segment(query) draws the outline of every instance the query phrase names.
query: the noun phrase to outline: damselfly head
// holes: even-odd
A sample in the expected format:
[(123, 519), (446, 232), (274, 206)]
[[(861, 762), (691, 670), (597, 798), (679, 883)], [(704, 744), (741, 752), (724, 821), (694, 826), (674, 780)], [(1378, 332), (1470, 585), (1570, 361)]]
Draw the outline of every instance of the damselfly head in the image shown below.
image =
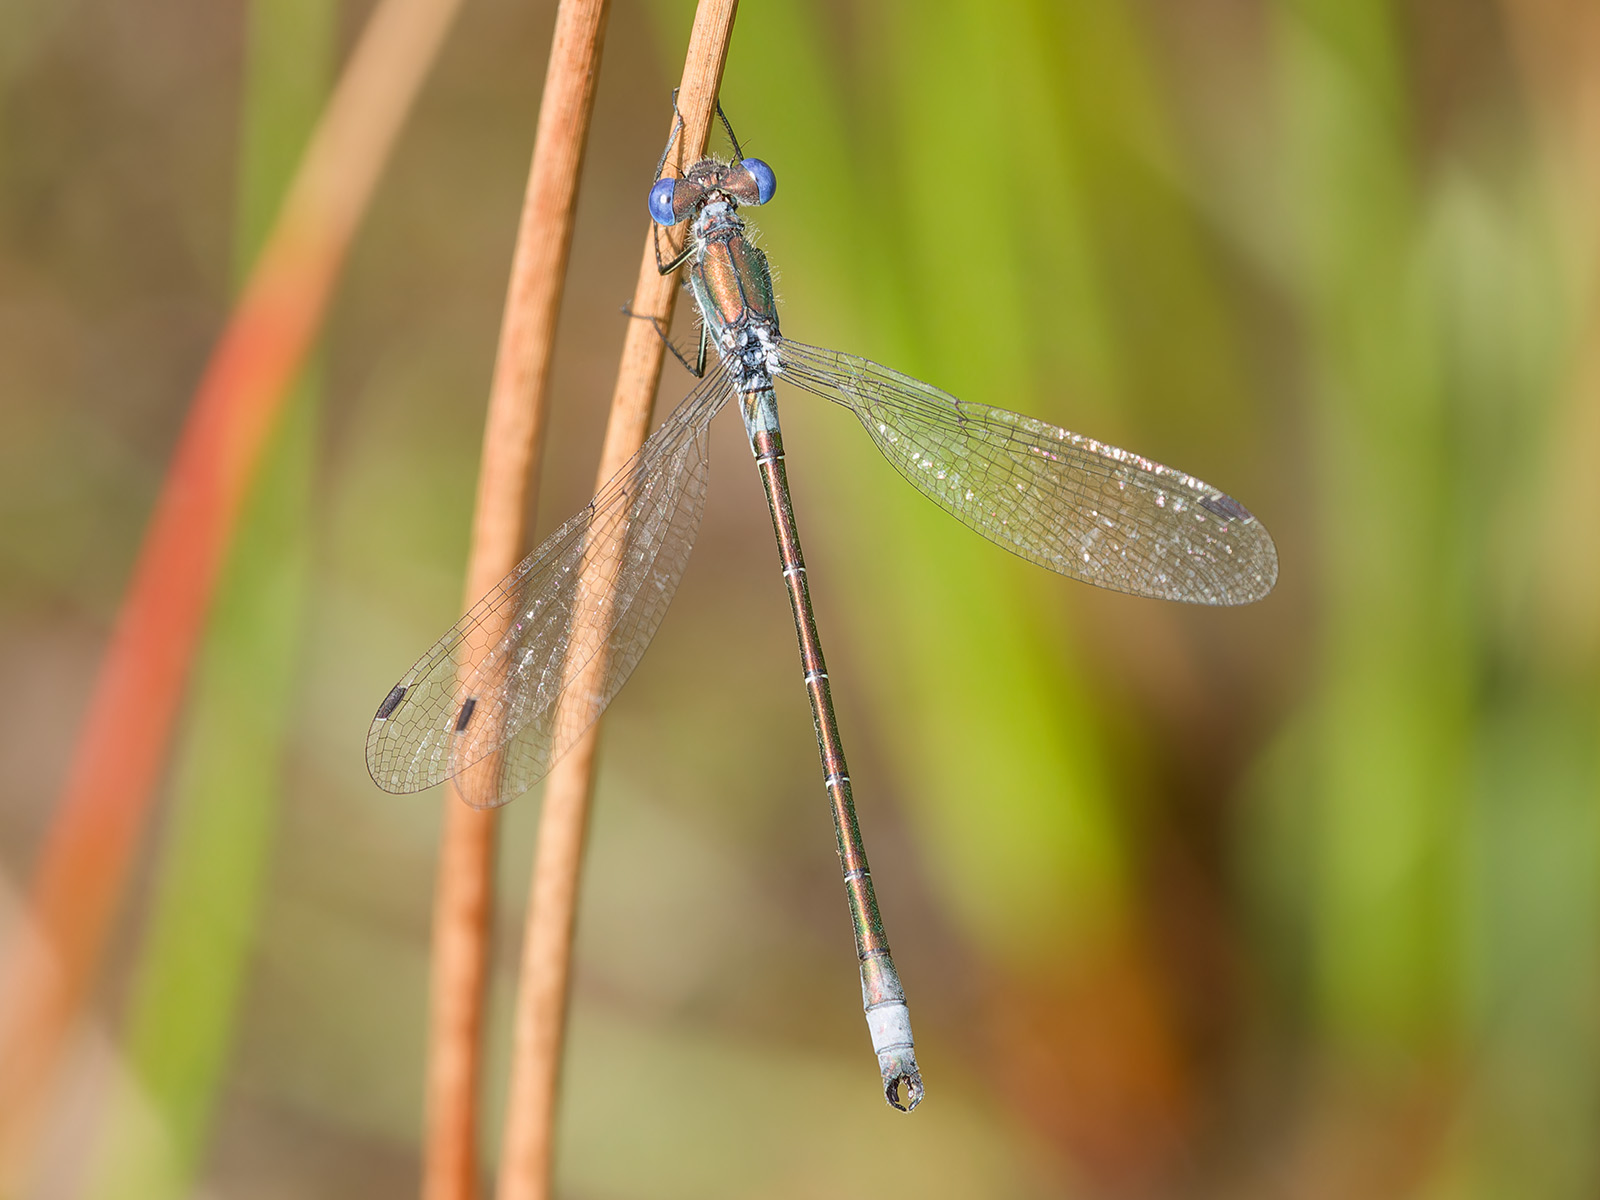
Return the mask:
[(737, 205), (761, 205), (769, 201), (776, 192), (775, 173), (763, 160), (747, 158), (727, 163), (708, 158), (696, 163), (683, 178), (660, 178), (652, 186), (648, 195), (647, 206), (651, 217), (658, 225), (671, 226), (689, 218), (703, 205), (714, 198), (723, 197)]

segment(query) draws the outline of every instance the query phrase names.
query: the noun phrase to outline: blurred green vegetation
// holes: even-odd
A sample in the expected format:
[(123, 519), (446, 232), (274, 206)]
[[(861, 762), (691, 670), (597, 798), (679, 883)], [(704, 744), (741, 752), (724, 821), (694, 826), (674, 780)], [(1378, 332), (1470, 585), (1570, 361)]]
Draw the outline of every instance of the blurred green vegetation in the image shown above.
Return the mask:
[[(861, 1021), (846, 918), (766, 512), (737, 429), (718, 429), (712, 507), (680, 599), (609, 724), (584, 902), (560, 1183), (566, 1196), (1130, 1196), (1588, 1197), (1600, 1176), (1600, 525), (1595, 110), (1600, 18), (1522, 0), (1005, 0), (746, 0), (722, 95), (747, 150), (775, 166), (780, 192), (757, 216), (793, 337), (866, 354), (970, 398), (1033, 413), (1181, 466), (1241, 497), (1277, 536), (1278, 593), (1246, 611), (1187, 611), (1061, 582), (980, 541), (907, 489), (842, 413), (792, 397), (784, 411), (796, 500), (884, 914), (915, 1012), (930, 1099), (910, 1120), (883, 1109)], [(456, 611), (483, 405), (553, 6), (477, 0), (445, 54), (353, 258), (322, 354), (323, 427), (300, 405), (236, 549), (144, 887), (129, 917), (46, 1162), (45, 1180), (78, 1195), (89, 1145), (102, 1193), (233, 1195), (388, 1196), (414, 1188), (433, 845), (442, 797), (385, 797), (364, 776), (361, 741), (376, 700)], [(193, 380), (330, 67), (365, 9), (300, 0), (23, 3), (0, 12), (0, 645), (5, 655), (0, 863), (15, 888), (49, 813), (96, 657)], [(691, 0), (615, 0), (567, 294), (540, 529), (584, 502), (602, 422)], [(507, 1009), (537, 798), (506, 809), (494, 1056), (503, 1083)], [(662, 410), (686, 388), (669, 368)]]
[[(302, 657), (312, 540), (310, 494), (317, 437), (318, 389), (314, 367), (297, 383), (240, 519), (212, 607), (210, 626), (193, 681), (162, 841), (123, 1040), (129, 1075), (107, 1114), (87, 1194), (104, 1200), (188, 1196), (206, 1152), (252, 960), (285, 777), (282, 768)], [(240, 112), (235, 278), (242, 285), (267, 236), (328, 91), (336, 12), (323, 0), (259, 0), (248, 8)]]

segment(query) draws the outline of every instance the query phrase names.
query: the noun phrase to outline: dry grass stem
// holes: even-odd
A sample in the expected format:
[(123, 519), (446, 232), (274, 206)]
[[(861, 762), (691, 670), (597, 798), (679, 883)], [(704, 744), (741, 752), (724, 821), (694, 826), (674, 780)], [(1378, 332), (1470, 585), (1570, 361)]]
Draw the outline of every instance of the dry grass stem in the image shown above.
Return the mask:
[(147, 530), (98, 678), (54, 818), (39, 853), (23, 935), (8, 950), (0, 1012), (0, 1189), (18, 1177), (66, 1034), (94, 978), (149, 811), (218, 571), (261, 450), (320, 325), (347, 249), (409, 109), (459, 6), (459, 0), (385, 0), (375, 9), (317, 127), (278, 218), (200, 382)]
[[(505, 307), (486, 422), (464, 603), (468, 607), (507, 574), (522, 556), (530, 496), (535, 495), (547, 409), (546, 392), (560, 298), (569, 255), (576, 198), (609, 5), (608, 0), (563, 0), (558, 10)], [(423, 1191), (428, 1200), (462, 1200), (477, 1193), (484, 985), (488, 974), (495, 814), (466, 807), (451, 788), (447, 794), (434, 916)], [(469, 770), (498, 771), (498, 760), (491, 759)]]
[[(554, 767), (547, 780), (537, 846), (515, 1016), (514, 1051), (498, 1189), (499, 1200), (544, 1200), (551, 1192), (556, 1099), (565, 1023), (576, 903), (599, 729), (598, 722)], [(651, 323), (638, 320), (629, 323), (597, 478), (597, 487), (621, 469), (646, 439), (665, 348)], [(675, 147), (679, 171), (706, 147), (738, 0), (701, 0), (693, 26), (679, 96), (685, 127)], [(676, 278), (660, 276), (648, 230), (632, 310), (670, 321), (677, 292)]]

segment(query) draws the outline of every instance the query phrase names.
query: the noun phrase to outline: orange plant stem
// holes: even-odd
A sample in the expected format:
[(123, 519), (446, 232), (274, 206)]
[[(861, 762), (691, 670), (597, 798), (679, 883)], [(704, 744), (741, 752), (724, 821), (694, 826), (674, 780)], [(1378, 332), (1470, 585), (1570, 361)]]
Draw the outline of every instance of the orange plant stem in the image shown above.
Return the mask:
[[(547, 407), (546, 392), (560, 298), (569, 256), (577, 191), (609, 4), (608, 0), (563, 0), (558, 10), (502, 323), (485, 429), (464, 605), (469, 606), (508, 574), (522, 556), (529, 497), (536, 493)], [(478, 1184), (477, 1140), (482, 1072), (483, 997), (489, 968), (489, 933), (492, 915), (495, 813), (467, 807), (447, 788), (434, 917), (422, 1195), (429, 1200), (470, 1200)]]
[(383, 0), (371, 17), (316, 130), (264, 249), (202, 376), (150, 522), (103, 661), (58, 805), (38, 856), (23, 936), (9, 951), (0, 992), (0, 1191), (23, 1167), (27, 1139), (59, 1059), (62, 1041), (95, 975), (151, 805), (190, 665), (227, 543), (267, 436), (323, 318), (334, 283), (400, 127), (453, 18), (460, 0)]
[[(515, 1015), (513, 1060), (497, 1195), (500, 1200), (545, 1200), (551, 1193), (556, 1100), (564, 1034), (577, 895), (600, 724), (596, 723), (556, 764), (547, 780), (539, 830)], [(627, 332), (597, 478), (597, 487), (619, 471), (647, 436), (665, 346), (649, 321), (635, 320)], [(681, 162), (692, 162), (706, 146), (738, 0), (701, 0), (692, 31), (678, 101), (686, 125), (675, 147)], [(670, 323), (677, 292), (676, 278), (659, 275), (652, 237), (648, 232), (632, 311), (657, 316)]]

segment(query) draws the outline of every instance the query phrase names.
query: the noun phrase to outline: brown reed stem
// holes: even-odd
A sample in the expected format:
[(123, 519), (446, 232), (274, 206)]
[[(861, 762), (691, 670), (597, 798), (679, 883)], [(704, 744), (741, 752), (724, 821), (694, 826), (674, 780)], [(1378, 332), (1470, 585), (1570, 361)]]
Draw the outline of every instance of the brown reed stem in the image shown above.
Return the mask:
[[(513, 1059), (497, 1195), (500, 1200), (545, 1200), (551, 1193), (556, 1099), (564, 1034), (577, 895), (600, 726), (598, 722), (555, 765), (547, 780), (532, 880), (515, 1016)], [(677, 101), (686, 126), (675, 146), (679, 171), (705, 151), (738, 0), (699, 0)], [(619, 471), (647, 436), (665, 346), (649, 321), (629, 322), (597, 477), (597, 487)], [(670, 322), (678, 289), (675, 278), (659, 275), (651, 233), (648, 229), (632, 310)]]
[[(548, 406), (546, 393), (560, 299), (569, 256), (577, 192), (610, 0), (562, 0), (558, 9), (505, 306), (486, 421), (464, 605), (468, 607), (512, 570), (522, 555), (531, 496), (537, 495), (538, 473)], [(478, 1185), (478, 1124), (481, 1089), (483, 1002), (488, 971), (496, 813), (471, 809), (447, 788), (434, 917), (422, 1193), (428, 1200), (470, 1200)]]
[(26, 1165), (32, 1127), (40, 1115), (67, 1033), (94, 979), (149, 812), (216, 577), (260, 453), (321, 322), (352, 237), (366, 210), (394, 141), (459, 7), (459, 0), (385, 0), (375, 8), (320, 118), (270, 233), (200, 379), (139, 552), (51, 824), (39, 854), (21, 934), (8, 949), (0, 984), (0, 1193), (11, 1194)]

